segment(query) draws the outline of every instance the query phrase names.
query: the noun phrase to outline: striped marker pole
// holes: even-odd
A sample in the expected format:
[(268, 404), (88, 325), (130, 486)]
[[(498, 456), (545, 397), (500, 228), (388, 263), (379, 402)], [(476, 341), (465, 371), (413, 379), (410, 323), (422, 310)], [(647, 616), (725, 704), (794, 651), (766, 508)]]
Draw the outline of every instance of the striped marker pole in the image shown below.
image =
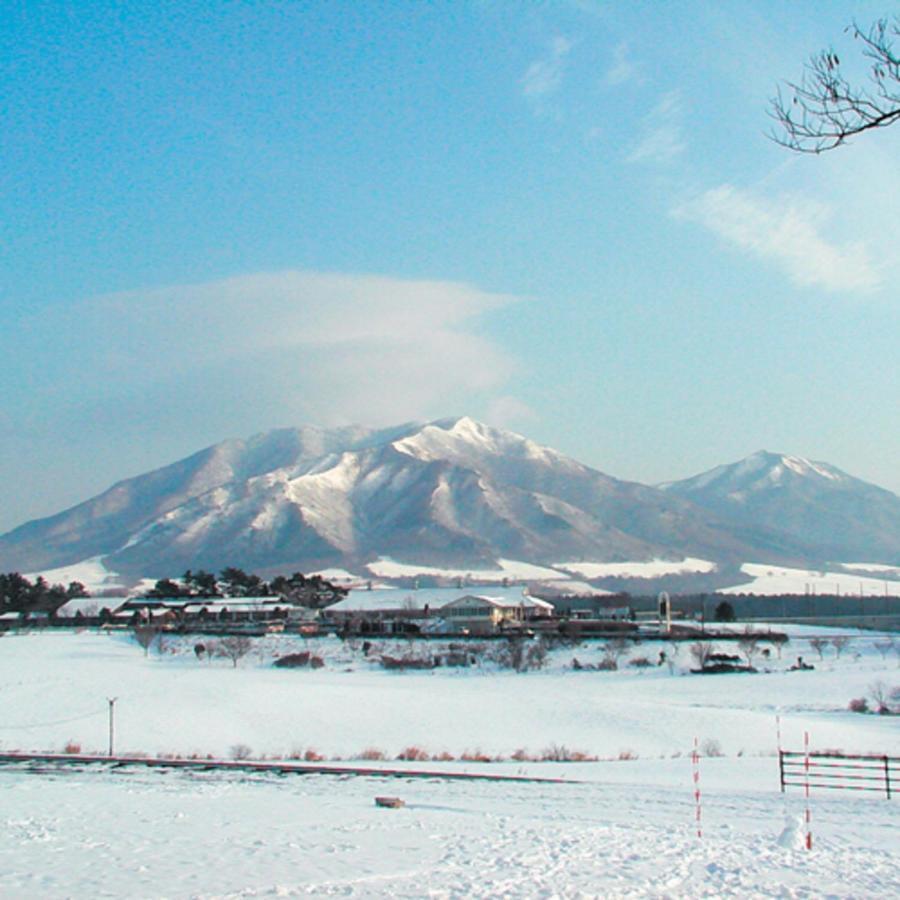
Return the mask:
[(805, 804), (805, 842), (807, 850), (812, 850), (812, 844), (810, 802), (810, 784), (809, 780), (810, 772), (809, 741), (809, 734), (806, 730), (804, 733), (804, 769), (805, 775), (804, 782)]
[(699, 752), (699, 740), (695, 736), (692, 757), (693, 779), (694, 786), (695, 814), (696, 832), (698, 839), (702, 838), (701, 807), (700, 775), (699, 764), (700, 755)]

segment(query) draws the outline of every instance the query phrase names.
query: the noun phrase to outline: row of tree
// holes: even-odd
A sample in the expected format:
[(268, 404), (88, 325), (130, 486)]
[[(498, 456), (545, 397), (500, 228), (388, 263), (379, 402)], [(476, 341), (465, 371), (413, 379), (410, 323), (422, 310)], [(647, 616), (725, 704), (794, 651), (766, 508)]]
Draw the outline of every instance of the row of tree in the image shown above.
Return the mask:
[(218, 575), (201, 569), (196, 571), (188, 570), (177, 580), (167, 578), (158, 580), (152, 589), (144, 595), (149, 598), (170, 598), (193, 597), (201, 599), (256, 597), (278, 597), (287, 603), (315, 608), (323, 608), (341, 599), (347, 593), (346, 589), (337, 586), (318, 575), (307, 576), (298, 571), (288, 576), (280, 575), (267, 582), (257, 575), (235, 567), (226, 567)]
[(70, 582), (68, 586), (48, 583), (42, 576), (38, 576), (34, 582), (16, 572), (0, 574), (0, 612), (45, 612), (52, 614), (70, 599), (90, 596), (82, 583), (75, 581)]

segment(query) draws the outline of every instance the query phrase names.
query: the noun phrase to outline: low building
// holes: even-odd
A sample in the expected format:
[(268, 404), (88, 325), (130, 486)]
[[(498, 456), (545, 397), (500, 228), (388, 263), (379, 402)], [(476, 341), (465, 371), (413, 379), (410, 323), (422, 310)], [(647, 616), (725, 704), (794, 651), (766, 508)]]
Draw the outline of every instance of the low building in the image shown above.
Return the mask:
[(453, 600), (436, 610), (437, 615), (454, 626), (456, 630), (467, 630), (471, 632), (491, 632), (508, 627), (519, 625), (534, 619), (549, 617), (554, 611), (551, 603), (523, 594), (513, 597), (478, 595), (469, 594)]

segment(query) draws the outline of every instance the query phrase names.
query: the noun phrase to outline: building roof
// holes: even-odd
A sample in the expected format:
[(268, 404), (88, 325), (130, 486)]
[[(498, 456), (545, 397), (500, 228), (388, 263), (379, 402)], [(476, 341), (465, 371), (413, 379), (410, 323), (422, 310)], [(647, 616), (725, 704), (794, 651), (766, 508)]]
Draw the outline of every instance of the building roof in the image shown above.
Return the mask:
[[(465, 595), (465, 591), (458, 588), (440, 587), (442, 588), (400, 589), (351, 590), (348, 596), (327, 608), (326, 613), (349, 613), (405, 611), (423, 611), (426, 605), (432, 610), (437, 610), (448, 603)], [(491, 586), (489, 595), (500, 602), (512, 606), (529, 605), (537, 599), (525, 594), (521, 586), (509, 587)], [(539, 601), (543, 609), (543, 601)], [(547, 603), (548, 609), (553, 607)]]

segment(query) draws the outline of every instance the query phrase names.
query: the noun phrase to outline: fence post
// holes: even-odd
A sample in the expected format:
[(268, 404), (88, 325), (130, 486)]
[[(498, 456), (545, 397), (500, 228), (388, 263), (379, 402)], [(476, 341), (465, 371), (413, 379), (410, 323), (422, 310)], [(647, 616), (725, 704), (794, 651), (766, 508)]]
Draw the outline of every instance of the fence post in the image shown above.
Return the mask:
[(891, 791), (890, 764), (890, 758), (885, 754), (884, 759), (885, 783), (887, 799), (891, 799), (892, 794)]
[(811, 820), (810, 809), (810, 767), (809, 744), (809, 733), (804, 731), (804, 767), (805, 777), (804, 781), (805, 793), (805, 822), (806, 830), (805, 839), (806, 849), (811, 851), (812, 847)]
[(696, 834), (698, 839), (702, 839), (701, 806), (700, 773), (699, 766), (699, 740), (695, 736), (692, 757), (693, 778), (694, 788), (695, 812)]
[(785, 793), (785, 782), (784, 759), (784, 750), (779, 749), (778, 753), (779, 757), (780, 783), (780, 788), (782, 793)]

